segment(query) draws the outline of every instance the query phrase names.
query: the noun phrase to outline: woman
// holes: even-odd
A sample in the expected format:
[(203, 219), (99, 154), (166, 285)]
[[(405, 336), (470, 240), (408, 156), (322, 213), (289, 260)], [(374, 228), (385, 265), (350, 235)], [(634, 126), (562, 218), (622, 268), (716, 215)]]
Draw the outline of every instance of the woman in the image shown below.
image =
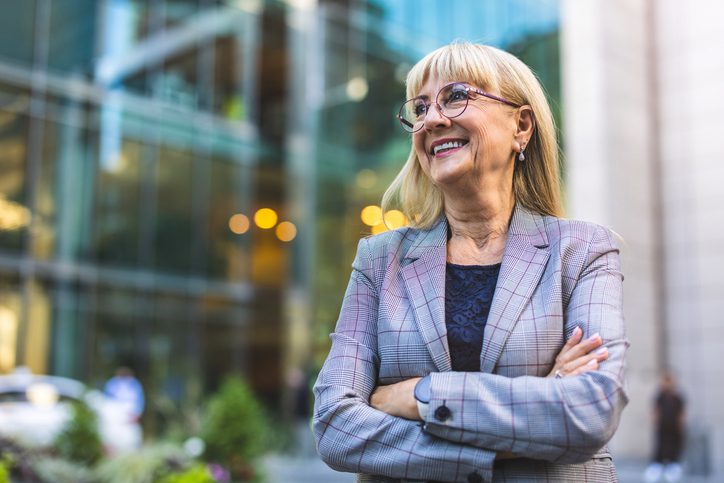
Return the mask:
[(314, 429), (320, 455), (334, 469), (361, 473), (358, 481), (616, 481), (615, 468), (605, 446), (615, 430), (627, 398), (623, 388), (624, 357), (627, 347), (623, 327), (621, 275), (618, 254), (611, 232), (594, 224), (561, 219), (557, 151), (553, 121), (541, 87), (532, 72), (515, 57), (492, 47), (462, 43), (438, 48), (413, 67), (407, 78), (408, 99), (397, 117), (412, 137), (411, 156), (383, 198), (383, 208), (396, 199), (413, 225), (361, 240), (328, 357), (315, 386)]

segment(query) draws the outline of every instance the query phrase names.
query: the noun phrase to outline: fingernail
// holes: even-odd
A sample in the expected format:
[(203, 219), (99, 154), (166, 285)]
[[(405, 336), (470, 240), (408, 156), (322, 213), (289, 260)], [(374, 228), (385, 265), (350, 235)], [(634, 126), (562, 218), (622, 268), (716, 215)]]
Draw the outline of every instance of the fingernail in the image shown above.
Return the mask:
[(597, 366), (597, 360), (595, 359), (591, 359), (587, 364), (588, 366), (595, 367)]
[(576, 336), (580, 334), (582, 332), (582, 328), (581, 330), (580, 326), (576, 326), (572, 334), (572, 335)]
[(609, 350), (605, 347), (598, 348), (595, 352), (596, 355), (602, 355), (607, 353), (608, 351)]
[(600, 337), (600, 335), (598, 332), (589, 337), (588, 341), (593, 341)]

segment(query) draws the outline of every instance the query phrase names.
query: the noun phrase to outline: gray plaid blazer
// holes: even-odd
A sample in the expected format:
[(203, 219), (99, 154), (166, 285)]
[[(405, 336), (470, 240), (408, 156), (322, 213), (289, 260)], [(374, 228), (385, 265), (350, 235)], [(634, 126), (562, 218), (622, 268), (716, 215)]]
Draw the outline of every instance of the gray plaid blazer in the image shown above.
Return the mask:
[[(605, 446), (617, 427), (621, 412), (628, 400), (623, 385), (626, 347), (622, 306), (622, 275), (619, 269), (619, 253), (610, 231), (595, 224), (537, 215), (517, 206), (510, 223), (508, 238), (480, 355), (480, 372), (452, 372), (444, 314), (447, 223), (443, 216), (430, 230), (404, 228), (361, 240), (335, 331), (331, 334), (332, 346), (315, 385), (314, 430), (321, 458), (335, 470), (359, 473), (358, 481), (482, 481), (609, 482), (618, 480), (611, 457)], [(426, 422), (396, 418), (369, 406), (369, 397), (375, 387), (431, 373), (431, 406)], [(562, 379), (546, 378), (561, 347), (577, 325), (582, 327), (586, 337), (599, 332), (610, 355), (597, 371)], [(512, 452), (520, 458), (496, 460), (496, 452)]]

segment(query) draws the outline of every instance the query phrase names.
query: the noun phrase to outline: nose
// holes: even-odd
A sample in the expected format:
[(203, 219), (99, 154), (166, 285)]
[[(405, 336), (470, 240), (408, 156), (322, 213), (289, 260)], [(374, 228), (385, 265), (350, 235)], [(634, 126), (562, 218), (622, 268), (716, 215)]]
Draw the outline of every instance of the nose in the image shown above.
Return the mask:
[(443, 127), (447, 127), (450, 123), (450, 119), (443, 115), (441, 108), (437, 102), (432, 102), (429, 107), (425, 114), (424, 123), (424, 128), (427, 130), (431, 130), (435, 128)]

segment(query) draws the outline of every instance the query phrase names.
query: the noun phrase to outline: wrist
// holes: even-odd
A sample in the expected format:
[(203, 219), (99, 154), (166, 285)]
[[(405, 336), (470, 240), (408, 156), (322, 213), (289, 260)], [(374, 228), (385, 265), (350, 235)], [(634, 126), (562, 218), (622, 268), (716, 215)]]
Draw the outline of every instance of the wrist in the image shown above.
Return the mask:
[(417, 409), (421, 420), (426, 420), (429, 410), (429, 403), (431, 398), (430, 377), (428, 374), (417, 382), (414, 389), (414, 395), (417, 405)]

